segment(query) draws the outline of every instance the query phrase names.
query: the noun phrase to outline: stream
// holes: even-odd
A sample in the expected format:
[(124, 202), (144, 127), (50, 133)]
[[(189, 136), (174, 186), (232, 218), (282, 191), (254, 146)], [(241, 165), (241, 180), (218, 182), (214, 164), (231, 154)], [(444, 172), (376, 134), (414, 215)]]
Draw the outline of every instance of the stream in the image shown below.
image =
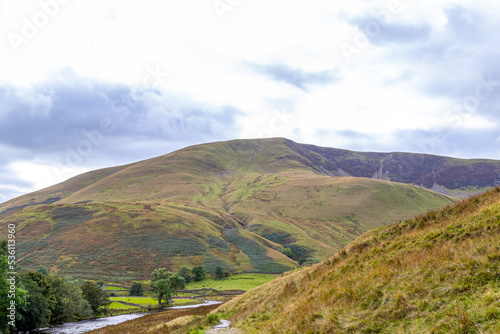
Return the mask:
[[(141, 313), (135, 313), (115, 316), (68, 323), (37, 329), (38, 330), (29, 331), (30, 334), (80, 334), (108, 326), (117, 324), (144, 316), (153, 312), (143, 312)], [(169, 307), (154, 312), (161, 312), (172, 309), (184, 309), (217, 304), (221, 304), (221, 302), (215, 301), (206, 301), (203, 303), (193, 305), (177, 306)]]

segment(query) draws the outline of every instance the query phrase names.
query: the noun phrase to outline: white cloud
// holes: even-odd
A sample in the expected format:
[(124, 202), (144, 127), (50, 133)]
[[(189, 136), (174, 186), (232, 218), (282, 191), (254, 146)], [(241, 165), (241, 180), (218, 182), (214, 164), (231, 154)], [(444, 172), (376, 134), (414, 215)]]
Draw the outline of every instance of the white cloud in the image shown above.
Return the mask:
[[(95, 127), (95, 120), (128, 107), (116, 105), (115, 96), (127, 91), (156, 92), (158, 97), (150, 96), (128, 118), (116, 121), (119, 131), (108, 139), (114, 144), (135, 138), (140, 131), (143, 139), (130, 146), (155, 148), (141, 152), (155, 153), (169, 140), (168, 149), (203, 139), (255, 138), (261, 136), (284, 136), (298, 141), (345, 148), (367, 148), (377, 150), (415, 150), (413, 143), (432, 132), (465, 131), (471, 135), (487, 132), (490, 141), (484, 144), (496, 159), (497, 136), (489, 135), (498, 129), (500, 97), (500, 88), (495, 86), (473, 111), (450, 112), (450, 106), (464, 103), (488, 75), (500, 82), (497, 59), (500, 54), (497, 17), (500, 12), (500, 4), (492, 1), (471, 2), (467, 0), (377, 1), (359, 0), (338, 2), (323, 0), (313, 2), (277, 0), (271, 1), (260, 0), (233, 2), (233, 9), (224, 13), (223, 21), (213, 6), (214, 1), (132, 0), (95, 0), (83, 1), (39, 0), (14, 1), (0, 0), (0, 57), (0, 87), (13, 94), (25, 94), (18, 117), (6, 106), (0, 106), (0, 116), (10, 112), (9, 121), (13, 124), (25, 124), (20, 117), (24, 115), (49, 125), (46, 132), (34, 131), (30, 137), (0, 143), (30, 151), (29, 145), (42, 145), (57, 162), (57, 151), (65, 151), (64, 137)], [(88, 106), (60, 104), (63, 99), (52, 92), (54, 83), (68, 88), (65, 92), (93, 90), (94, 86), (106, 92), (91, 94), (93, 101)], [(10, 171), (29, 183), (48, 173), (46, 162), (20, 162), (19, 156)], [(103, 166), (124, 161), (118, 155), (122, 150), (104, 144), (85, 166)], [(462, 157), (474, 156), (475, 152), (470, 146), (458, 144), (435, 146), (428, 153), (446, 153), (445, 148)], [(190, 131), (179, 132), (185, 136), (175, 142), (163, 135), (173, 129), (172, 124), (189, 124)], [(335, 73), (335, 80), (312, 83), (306, 81), (318, 73)], [(298, 83), (271, 73), (279, 65), (282, 71), (301, 77)], [(56, 111), (65, 133), (55, 136), (58, 124), (49, 122)], [(16, 51), (11, 42), (13, 33), (24, 38)], [(340, 46), (349, 45), (355, 53), (348, 58)], [(19, 125), (19, 129), (6, 129), (14, 133), (25, 134), (28, 130)], [(137, 149), (126, 158), (144, 158)], [(402, 133), (417, 137), (399, 140)], [(39, 148), (30, 152), (34, 156), (41, 155)], [(224, 126), (235, 127), (230, 132)]]
[[(41, 189), (66, 180), (72, 177), (88, 171), (91, 169), (79, 167), (70, 167), (59, 164), (51, 164), (46, 162), (36, 161), (27, 161), (13, 161), (8, 165), (8, 169), (19, 178), (19, 179), (32, 185), (32, 189), (36, 189)], [(26, 192), (32, 190), (28, 188), (18, 187), (14, 187), (16, 191), (20, 192), (24, 190)]]

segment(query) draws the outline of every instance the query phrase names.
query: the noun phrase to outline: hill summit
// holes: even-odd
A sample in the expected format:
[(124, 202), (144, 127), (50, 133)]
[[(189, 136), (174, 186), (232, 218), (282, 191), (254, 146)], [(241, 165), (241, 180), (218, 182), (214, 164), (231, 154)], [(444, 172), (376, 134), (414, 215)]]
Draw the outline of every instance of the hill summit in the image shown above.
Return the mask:
[(18, 228), (19, 264), (26, 268), (36, 269), (40, 264), (48, 265), (54, 272), (92, 279), (103, 278), (115, 282), (144, 278), (156, 267), (167, 267), (174, 271), (181, 265), (194, 266), (201, 265), (210, 273), (220, 264), (235, 272), (251, 271), (255, 272), (280, 273), (304, 264), (323, 260), (369, 229), (397, 222), (456, 201), (451, 195), (469, 194), (496, 185), (499, 179), (500, 162), (489, 160), (463, 160), (429, 155), (402, 153), (375, 153), (357, 152), (299, 144), (285, 138), (254, 140), (238, 140), (193, 146), (159, 157), (127, 165), (88, 172), (54, 186), (0, 204), (0, 227), (13, 222)]

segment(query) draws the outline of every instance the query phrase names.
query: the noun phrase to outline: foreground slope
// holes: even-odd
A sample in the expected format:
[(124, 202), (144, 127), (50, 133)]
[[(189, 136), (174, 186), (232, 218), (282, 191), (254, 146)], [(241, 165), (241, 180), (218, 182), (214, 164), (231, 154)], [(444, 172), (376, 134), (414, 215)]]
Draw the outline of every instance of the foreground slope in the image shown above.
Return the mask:
[[(18, 246), (19, 263), (26, 268), (35, 269), (41, 264), (47, 265), (55, 272), (83, 277), (125, 281), (146, 277), (155, 267), (164, 266), (174, 270), (183, 265), (203, 265), (209, 273), (221, 264), (233, 271), (280, 273), (305, 263), (323, 260), (369, 229), (396, 222), (449, 204), (455, 199), (406, 182), (439, 187), (456, 187), (464, 191), (472, 187), (477, 189), (495, 184), (500, 162), (464, 160), (422, 155), (363, 153), (298, 144), (289, 140), (279, 139), (241, 140), (192, 146), (163, 156), (127, 165), (85, 173), (60, 184), (0, 204), (0, 237), (5, 236), (5, 224), (16, 223), (18, 230)], [(426, 183), (430, 172), (434, 177), (431, 183)], [(447, 183), (446, 179), (455, 179), (455, 184)], [(283, 255), (285, 249), (291, 258)]]
[(332, 257), (322, 263), (299, 270), (290, 272), (227, 303), (218, 309), (218, 313), (229, 317), (234, 325), (243, 329), (244, 333), (500, 333), (500, 187), (489, 192), (470, 198), (436, 212), (431, 212), (413, 219), (366, 233)]

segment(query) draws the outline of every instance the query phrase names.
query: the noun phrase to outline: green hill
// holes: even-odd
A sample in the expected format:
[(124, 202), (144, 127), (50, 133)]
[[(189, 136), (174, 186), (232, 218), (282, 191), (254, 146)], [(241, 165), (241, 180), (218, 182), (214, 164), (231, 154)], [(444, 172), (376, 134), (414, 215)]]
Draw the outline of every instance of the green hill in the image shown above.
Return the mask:
[(500, 187), (487, 193), (476, 196), (440, 210), (386, 227), (379, 228), (364, 234), (335, 255), (322, 263), (283, 274), (276, 279), (226, 303), (217, 310), (218, 315), (231, 319), (233, 326), (240, 327), (244, 333), (500, 333)]
[(265, 139), (261, 140), (238, 140), (193, 146), (159, 157), (123, 166), (99, 170), (80, 175), (60, 184), (0, 204), (0, 237), (4, 237), (7, 223), (17, 224), (19, 265), (35, 270), (42, 263), (55, 272), (93, 279), (102, 278), (112, 281), (127, 281), (146, 277), (155, 267), (164, 266), (174, 270), (183, 265), (203, 265), (209, 273), (219, 264), (235, 272), (281, 273), (302, 264), (323, 260), (368, 230), (412, 217), (451, 203), (455, 199), (419, 186), (455, 193), (483, 190), (496, 184), (500, 162), (484, 160), (462, 160), (435, 156), (394, 153), (363, 153), (298, 144), (286, 139)]

